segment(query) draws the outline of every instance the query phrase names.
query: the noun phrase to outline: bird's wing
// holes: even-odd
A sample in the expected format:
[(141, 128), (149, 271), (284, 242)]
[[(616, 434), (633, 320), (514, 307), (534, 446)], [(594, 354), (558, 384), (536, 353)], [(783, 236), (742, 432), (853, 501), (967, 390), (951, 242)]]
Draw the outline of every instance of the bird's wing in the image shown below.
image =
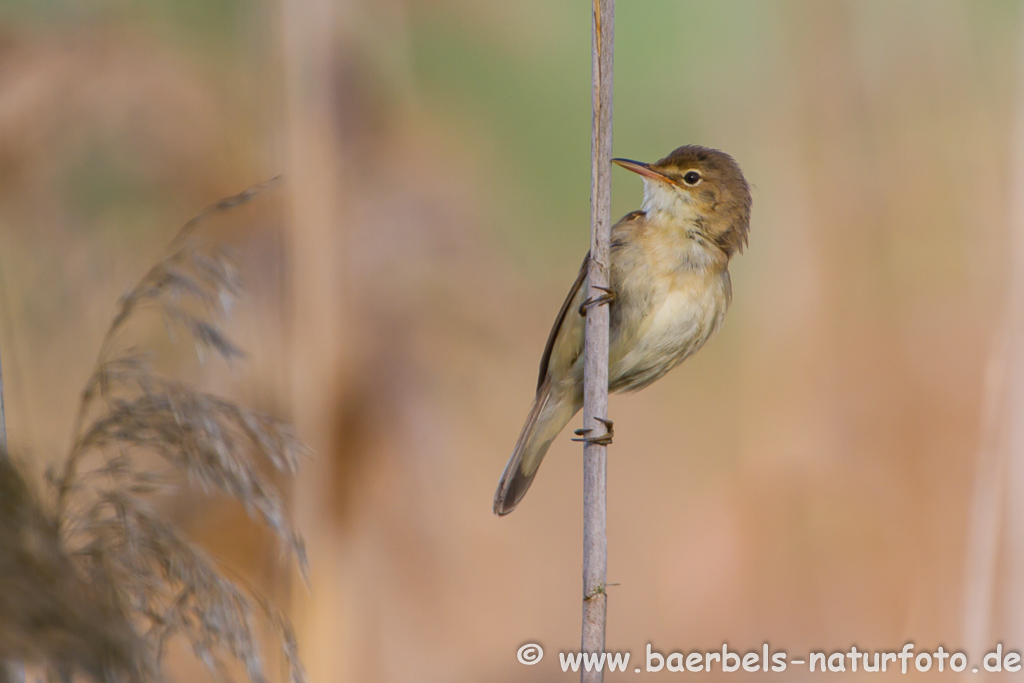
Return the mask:
[[(538, 392), (549, 372), (553, 356), (565, 355), (564, 360), (567, 368), (573, 365), (583, 351), (583, 340), (584, 328), (583, 317), (570, 314), (579, 308), (586, 293), (584, 286), (588, 274), (590, 251), (584, 258), (579, 272), (555, 320), (546, 343), (539, 367)], [(645, 216), (645, 211), (639, 210), (627, 214), (612, 227), (612, 241), (610, 246), (613, 253), (624, 245), (624, 241), (630, 234), (636, 220)], [(556, 344), (561, 348), (556, 350)]]
[[(561, 329), (571, 311), (579, 307), (576, 301), (580, 296), (583, 284), (587, 278), (590, 256), (589, 251), (584, 259), (579, 272), (564, 302), (555, 319), (544, 349), (539, 368), (538, 392), (543, 384), (548, 371), (553, 351)], [(579, 335), (582, 331), (582, 317), (578, 320), (570, 320), (570, 326), (574, 323)]]

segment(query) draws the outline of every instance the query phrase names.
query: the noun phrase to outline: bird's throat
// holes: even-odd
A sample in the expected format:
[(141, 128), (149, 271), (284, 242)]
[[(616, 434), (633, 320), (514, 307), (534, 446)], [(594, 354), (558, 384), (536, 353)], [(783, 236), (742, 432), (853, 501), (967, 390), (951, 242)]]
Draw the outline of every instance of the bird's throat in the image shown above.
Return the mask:
[(692, 220), (695, 216), (692, 204), (675, 188), (663, 181), (644, 178), (644, 195), (642, 208), (647, 215), (649, 221), (672, 223)]

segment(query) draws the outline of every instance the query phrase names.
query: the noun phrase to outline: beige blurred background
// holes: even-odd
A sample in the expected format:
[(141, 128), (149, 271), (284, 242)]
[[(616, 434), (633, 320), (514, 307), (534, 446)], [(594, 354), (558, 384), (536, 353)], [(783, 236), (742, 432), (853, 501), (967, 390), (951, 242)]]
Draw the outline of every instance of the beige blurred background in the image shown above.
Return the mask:
[[(511, 517), (498, 519), (489, 512), (494, 486), (525, 416), (545, 335), (589, 241), (590, 3), (531, 0), (5, 0), (0, 7), (0, 326), (11, 446), (43, 463), (63, 453), (77, 397), (118, 298), (157, 258), (179, 225), (208, 203), (283, 171), (285, 184), (211, 226), (233, 245), (249, 291), (231, 328), (250, 359), (232, 371), (181, 364), (180, 374), (294, 421), (317, 454), (287, 491), (311, 549), (311, 587), (281, 563), (268, 537), (231, 505), (183, 500), (169, 507), (205, 546), (289, 607), (312, 682), (564, 681), (555, 653), (578, 647), (581, 588), (581, 458), (567, 431), (556, 443), (527, 499)], [(617, 156), (653, 161), (684, 142), (718, 147), (736, 156), (755, 190), (751, 243), (733, 265), (734, 303), (723, 332), (706, 349), (652, 388), (610, 401), (617, 434), (609, 459), (609, 649), (629, 650), (759, 649), (763, 641), (796, 657), (812, 650), (965, 648), (975, 664), (990, 647), (1024, 648), (1022, 439), (1015, 415), (1024, 414), (1020, 321), (1016, 224), (1024, 230), (1021, 98), (1024, 6), (1007, 0), (738, 1), (618, 0), (614, 148)], [(639, 207), (639, 179), (614, 171), (614, 214)], [(541, 643), (549, 657), (529, 669), (516, 662), (516, 649), (525, 642)], [(803, 666), (782, 674), (731, 674), (748, 679), (810, 677)], [(205, 675), (185, 661), (172, 667), (177, 681)]]

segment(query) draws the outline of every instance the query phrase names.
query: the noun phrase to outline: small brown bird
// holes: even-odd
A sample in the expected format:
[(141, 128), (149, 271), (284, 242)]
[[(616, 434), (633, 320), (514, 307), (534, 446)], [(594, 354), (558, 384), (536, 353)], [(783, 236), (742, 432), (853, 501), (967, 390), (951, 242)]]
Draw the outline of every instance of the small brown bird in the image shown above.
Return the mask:
[[(628, 214), (613, 226), (611, 233), (609, 391), (633, 391), (646, 387), (701, 348), (721, 325), (731, 300), (730, 258), (747, 244), (751, 203), (749, 188), (736, 161), (726, 153), (698, 146), (682, 146), (658, 162), (649, 164), (617, 158), (611, 161), (644, 177), (643, 209)], [(583, 405), (584, 298), (587, 291), (588, 254), (553, 324), (541, 359), (537, 393), (520, 436), (503, 473), (494, 500), (494, 512), (499, 515), (509, 514), (524, 497), (552, 441)]]

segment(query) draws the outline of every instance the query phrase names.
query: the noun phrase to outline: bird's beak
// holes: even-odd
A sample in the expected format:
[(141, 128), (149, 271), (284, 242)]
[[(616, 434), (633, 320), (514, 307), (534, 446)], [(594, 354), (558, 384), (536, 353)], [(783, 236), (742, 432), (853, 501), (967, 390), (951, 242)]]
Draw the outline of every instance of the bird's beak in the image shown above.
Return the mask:
[(668, 177), (652, 169), (650, 164), (621, 158), (613, 158), (611, 162), (645, 177), (666, 182), (672, 182)]

